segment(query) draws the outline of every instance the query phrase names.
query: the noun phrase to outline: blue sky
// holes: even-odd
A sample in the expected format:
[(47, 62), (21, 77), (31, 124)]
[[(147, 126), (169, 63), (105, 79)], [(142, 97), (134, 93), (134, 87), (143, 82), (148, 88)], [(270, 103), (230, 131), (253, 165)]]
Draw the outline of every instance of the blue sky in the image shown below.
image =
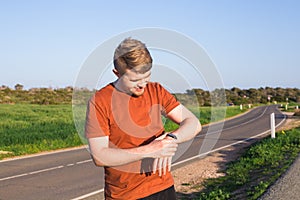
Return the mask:
[(0, 39), (0, 85), (7, 85), (13, 88), (16, 83), (24, 84), (25, 88), (40, 87), (63, 87), (73, 85), (82, 65), (92, 51), (105, 41), (123, 32), (145, 27), (155, 27), (177, 31), (191, 38), (203, 47), (215, 64), (223, 80), (225, 88), (237, 87), (241, 88), (278, 87), (300, 87), (299, 69), (300, 65), (300, 3), (296, 0), (254, 0), (250, 1), (242, 0), (220, 0), (178, 1), (172, 0), (130, 1), (52, 0), (45, 1), (33, 0), (0, 0), (0, 22), (1, 26)]

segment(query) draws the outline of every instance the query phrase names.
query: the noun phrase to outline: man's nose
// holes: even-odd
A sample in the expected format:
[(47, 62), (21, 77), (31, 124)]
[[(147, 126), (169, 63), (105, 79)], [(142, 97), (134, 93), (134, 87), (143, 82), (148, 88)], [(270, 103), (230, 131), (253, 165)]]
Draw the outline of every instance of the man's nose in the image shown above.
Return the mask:
[(147, 83), (147, 81), (146, 80), (142, 80), (138, 82), (137, 86), (140, 87), (145, 87)]

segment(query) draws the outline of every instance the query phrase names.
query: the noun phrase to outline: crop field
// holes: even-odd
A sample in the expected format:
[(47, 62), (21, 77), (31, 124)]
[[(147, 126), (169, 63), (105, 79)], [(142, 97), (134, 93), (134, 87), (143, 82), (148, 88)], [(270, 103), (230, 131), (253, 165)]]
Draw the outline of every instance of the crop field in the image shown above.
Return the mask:
[[(64, 105), (46, 105), (24, 104), (0, 104), (0, 159), (7, 157), (17, 156), (22, 155), (64, 148), (79, 146), (83, 144), (81, 140), (74, 124), (72, 110), (72, 105), (68, 104)], [(199, 117), (202, 124), (206, 124), (212, 121), (223, 120), (224, 108), (220, 108), (220, 112), (216, 111), (212, 116), (210, 107), (202, 107), (198, 108), (188, 108)], [(226, 110), (226, 118), (243, 112), (237, 107), (228, 107)], [(175, 129), (177, 125), (169, 121), (165, 121), (165, 128), (167, 132)], [(220, 116), (217, 115), (221, 112)]]

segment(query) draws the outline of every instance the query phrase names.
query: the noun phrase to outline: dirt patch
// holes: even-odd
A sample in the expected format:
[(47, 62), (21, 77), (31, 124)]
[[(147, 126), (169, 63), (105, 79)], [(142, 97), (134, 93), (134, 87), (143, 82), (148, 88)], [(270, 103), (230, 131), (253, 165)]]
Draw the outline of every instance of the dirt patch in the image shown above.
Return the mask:
[(235, 160), (244, 152), (246, 148), (256, 140), (251, 140), (253, 141), (243, 143), (230, 147), (223, 149), (217, 152), (211, 154), (203, 158), (186, 165), (182, 167), (176, 169), (172, 171), (175, 183), (175, 188), (177, 192), (179, 199), (186, 198), (186, 199), (193, 198), (195, 194), (204, 189), (203, 182), (207, 179), (211, 178), (215, 178), (226, 175), (221, 171), (224, 171), (226, 167), (227, 163)]
[[(188, 199), (192, 199), (196, 193), (200, 192), (204, 188), (203, 185), (204, 180), (211, 178), (216, 178), (225, 175), (221, 172), (224, 171), (228, 163), (235, 160), (246, 150), (248, 146), (260, 139), (261, 138), (257, 138), (250, 141), (233, 146), (211, 154), (201, 159), (199, 159), (191, 163), (185, 165), (179, 168), (172, 170), (172, 172), (175, 182), (175, 188), (177, 192), (179, 199), (184, 198)], [(292, 116), (294, 113), (283, 113), (287, 115), (287, 119), (283, 125), (275, 131), (279, 131), (288, 130), (300, 126), (300, 118)]]

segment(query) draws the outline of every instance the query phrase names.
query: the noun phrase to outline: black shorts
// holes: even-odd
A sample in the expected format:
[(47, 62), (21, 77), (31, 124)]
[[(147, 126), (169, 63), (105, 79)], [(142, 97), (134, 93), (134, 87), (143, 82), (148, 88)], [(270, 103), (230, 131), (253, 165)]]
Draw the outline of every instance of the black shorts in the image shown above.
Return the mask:
[(139, 199), (140, 200), (175, 200), (177, 199), (175, 190), (174, 186), (171, 186), (171, 187), (161, 191), (153, 194), (149, 196)]

